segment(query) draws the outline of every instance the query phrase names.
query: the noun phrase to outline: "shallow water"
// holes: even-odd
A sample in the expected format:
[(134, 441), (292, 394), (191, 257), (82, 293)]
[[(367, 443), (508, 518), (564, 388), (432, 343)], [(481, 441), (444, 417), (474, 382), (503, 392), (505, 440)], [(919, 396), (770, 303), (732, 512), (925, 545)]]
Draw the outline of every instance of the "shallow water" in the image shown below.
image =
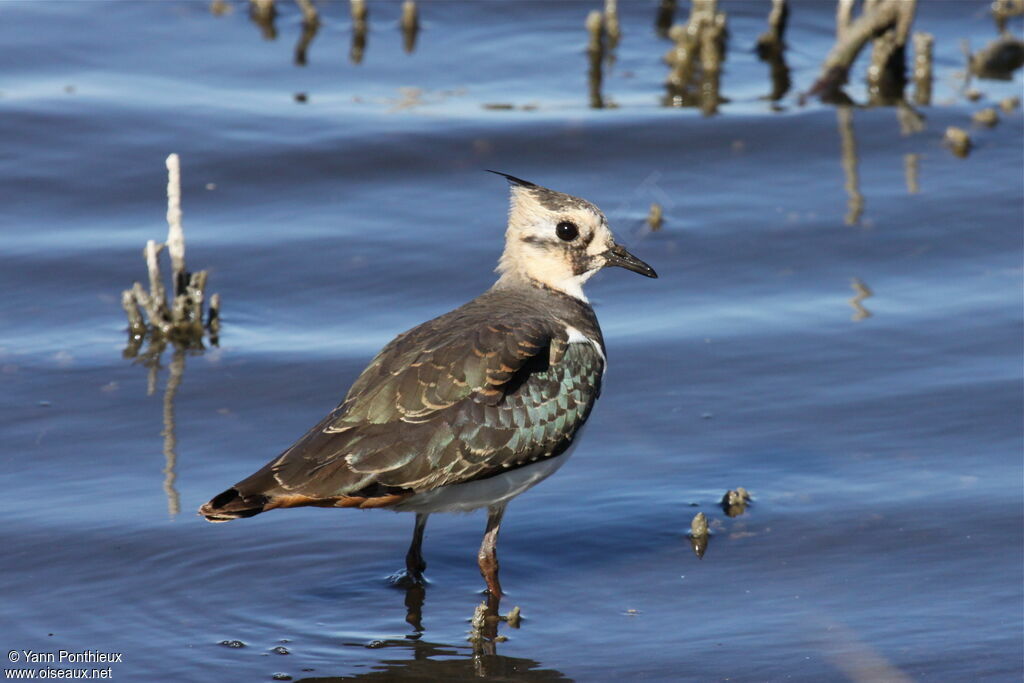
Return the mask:
[[(916, 28), (937, 34), (935, 98), (921, 132), (903, 136), (894, 108), (855, 109), (851, 125), (864, 213), (849, 226), (842, 113), (818, 103), (796, 106), (833, 39), (832, 3), (797, 3), (788, 33), (794, 90), (772, 111), (766, 67), (748, 50), (764, 27), (765, 3), (724, 2), (732, 33), (718, 116), (660, 106), (666, 44), (653, 31), (654, 3), (621, 3), (623, 39), (603, 83), (608, 110), (589, 108), (582, 20), (594, 3), (421, 3), (422, 27), (414, 53), (403, 53), (396, 4), (370, 2), (370, 31), (361, 65), (350, 63), (348, 5), (327, 2), (305, 67), (292, 63), (302, 17), (294, 5), (281, 5), (276, 40), (264, 40), (241, 2), (219, 17), (204, 2), (84, 3), (45, 1), (0, 6), (3, 238), (0, 248), (0, 477), (3, 481), (3, 643), (15, 650), (123, 652), (112, 677), (128, 680), (266, 680), (279, 671), (296, 679), (505, 677), (548, 680), (1021, 679), (1022, 635), (1022, 121), (1019, 109), (991, 130), (972, 129), (976, 149), (958, 160), (940, 144), (947, 125), (968, 127), (972, 111), (1021, 90), (1021, 80), (974, 82), (987, 99), (973, 104), (960, 97), (963, 36), (977, 49), (995, 35), (984, 3), (921, 3)], [(406, 595), (386, 581), (401, 566), (413, 518), (390, 513), (300, 509), (212, 527), (192, 513), (199, 504), (270, 459), (335, 404), (374, 352), (396, 333), (457, 305), (488, 287), (501, 245), (506, 188), (483, 168), (497, 168), (601, 204), (620, 238), (661, 273), (656, 282), (620, 271), (602, 274), (588, 287), (610, 348), (605, 390), (575, 456), (558, 474), (511, 504), (501, 534), (503, 609), (520, 605), (525, 619), (492, 654), (476, 657), (465, 637), (482, 585), (474, 560), (484, 516), (434, 516), (426, 532), (427, 588), (420, 632), (407, 622)], [(189, 264), (204, 269), (225, 303), (221, 347), (174, 360), (169, 350), (151, 395), (145, 368), (121, 357), (125, 336), (119, 291), (145, 276), (140, 247), (164, 235), (164, 156), (180, 152)], [(698, 510), (709, 516), (714, 534), (703, 560), (694, 556), (685, 533)], [(182, 370), (173, 403), (173, 462), (165, 451), (165, 393), (171, 370)], [(730, 519), (716, 503), (737, 485), (755, 496), (745, 514)], [(645, 230), (646, 209), (655, 200), (666, 208), (662, 231)], [(854, 307), (854, 278), (872, 293)], [(848, 91), (863, 100), (862, 67)]]

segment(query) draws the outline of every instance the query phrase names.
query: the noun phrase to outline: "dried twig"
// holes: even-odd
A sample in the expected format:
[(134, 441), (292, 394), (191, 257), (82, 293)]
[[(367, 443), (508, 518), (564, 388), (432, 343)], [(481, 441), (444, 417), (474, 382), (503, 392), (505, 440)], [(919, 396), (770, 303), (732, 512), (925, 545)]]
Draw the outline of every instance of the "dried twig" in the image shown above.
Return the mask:
[[(167, 194), (167, 211), (168, 233), (166, 243), (159, 243), (149, 239), (143, 252), (147, 269), (149, 290), (138, 282), (122, 293), (122, 305), (128, 318), (129, 330), (129, 345), (125, 352), (126, 356), (133, 357), (137, 354), (142, 338), (149, 336), (154, 350), (167, 338), (184, 348), (201, 348), (204, 334), (203, 307), (207, 277), (206, 271), (188, 273), (185, 261), (185, 241), (182, 223), (180, 176), (180, 160), (176, 154), (170, 154), (166, 161), (168, 173)], [(166, 245), (171, 264), (170, 306), (161, 273), (159, 255)], [(210, 337), (216, 344), (215, 335)]]
[(878, 0), (866, 8), (859, 18), (843, 30), (839, 31), (840, 35), (836, 43), (823, 63), (821, 75), (808, 92), (807, 96), (819, 96), (823, 101), (838, 102), (849, 102), (849, 98), (840, 89), (847, 83), (849, 71), (857, 56), (869, 40), (901, 22), (901, 17), (905, 17), (906, 10), (900, 0)]

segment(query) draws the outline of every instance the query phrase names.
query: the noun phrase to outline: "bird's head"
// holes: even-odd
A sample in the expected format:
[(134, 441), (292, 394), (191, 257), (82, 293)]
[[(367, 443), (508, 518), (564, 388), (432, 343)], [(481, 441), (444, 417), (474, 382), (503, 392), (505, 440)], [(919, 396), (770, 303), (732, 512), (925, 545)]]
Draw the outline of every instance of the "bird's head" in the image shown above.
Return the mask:
[(617, 244), (602, 211), (586, 200), (551, 190), (499, 172), (511, 183), (511, 201), (505, 247), (497, 268), (503, 280), (527, 279), (585, 301), (582, 286), (594, 273), (607, 266), (618, 266), (652, 278), (658, 277), (654, 269)]

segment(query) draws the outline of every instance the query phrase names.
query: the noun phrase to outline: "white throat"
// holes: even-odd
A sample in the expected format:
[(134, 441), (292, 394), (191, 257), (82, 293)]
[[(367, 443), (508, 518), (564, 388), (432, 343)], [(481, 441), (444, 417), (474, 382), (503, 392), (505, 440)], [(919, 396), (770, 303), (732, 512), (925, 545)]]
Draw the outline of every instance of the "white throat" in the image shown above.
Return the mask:
[(530, 283), (540, 285), (562, 293), (574, 298), (584, 303), (590, 303), (583, 290), (583, 284), (596, 273), (596, 269), (579, 275), (575, 275), (567, 277), (555, 278), (539, 277), (533, 273), (510, 270), (505, 270), (501, 275), (496, 286), (507, 286), (519, 283)]

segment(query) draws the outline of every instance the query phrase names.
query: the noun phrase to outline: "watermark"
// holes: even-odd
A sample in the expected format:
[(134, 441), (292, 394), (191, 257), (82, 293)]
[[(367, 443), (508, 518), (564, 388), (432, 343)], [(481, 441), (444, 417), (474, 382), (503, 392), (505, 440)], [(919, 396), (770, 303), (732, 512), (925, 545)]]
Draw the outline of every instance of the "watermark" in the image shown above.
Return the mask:
[[(123, 662), (123, 653), (93, 650), (74, 651), (61, 649), (56, 651), (10, 650), (7, 654), (7, 663), (19, 666), (4, 667), (4, 679), (20, 680), (49, 679), (113, 680), (114, 665)], [(98, 665), (108, 666), (81, 666), (79, 665)], [(40, 667), (30, 666), (40, 664), (45, 666)]]

